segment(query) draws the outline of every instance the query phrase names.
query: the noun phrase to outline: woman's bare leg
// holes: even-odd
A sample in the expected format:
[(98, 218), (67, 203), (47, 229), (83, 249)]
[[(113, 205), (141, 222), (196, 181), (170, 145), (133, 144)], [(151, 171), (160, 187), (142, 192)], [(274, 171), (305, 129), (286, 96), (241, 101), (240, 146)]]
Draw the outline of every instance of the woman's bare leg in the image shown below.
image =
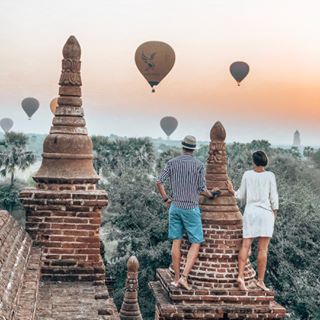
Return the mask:
[(241, 248), (239, 252), (238, 261), (238, 282), (240, 289), (245, 290), (247, 290), (246, 286), (245, 288), (244, 277), (244, 272), (245, 266), (247, 262), (249, 250), (250, 250), (253, 238), (244, 238), (242, 244)]
[(260, 237), (258, 243), (258, 285), (265, 290), (267, 289), (264, 284), (264, 280), (265, 276), (266, 268), (267, 261), (268, 247), (270, 241), (270, 237)]

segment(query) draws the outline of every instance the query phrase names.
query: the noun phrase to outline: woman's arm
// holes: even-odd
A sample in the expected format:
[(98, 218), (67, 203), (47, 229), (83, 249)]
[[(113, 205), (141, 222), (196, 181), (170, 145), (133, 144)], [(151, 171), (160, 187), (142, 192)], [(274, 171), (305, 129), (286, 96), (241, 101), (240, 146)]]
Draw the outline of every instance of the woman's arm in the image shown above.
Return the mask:
[(274, 174), (272, 172), (272, 176), (270, 186), (270, 192), (269, 196), (272, 210), (276, 214), (279, 208), (279, 199), (278, 195), (276, 179)]
[(235, 197), (241, 201), (245, 200), (246, 196), (246, 178), (245, 173), (242, 178), (240, 188), (236, 191), (234, 190), (232, 182), (229, 180), (227, 183), (227, 187), (229, 192), (233, 194)]

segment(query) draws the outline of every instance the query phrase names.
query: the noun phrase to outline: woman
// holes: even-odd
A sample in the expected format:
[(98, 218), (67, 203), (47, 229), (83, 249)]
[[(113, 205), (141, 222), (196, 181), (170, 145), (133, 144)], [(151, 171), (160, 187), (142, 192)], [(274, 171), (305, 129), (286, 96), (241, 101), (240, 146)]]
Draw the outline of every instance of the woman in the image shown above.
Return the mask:
[(243, 240), (238, 259), (238, 277), (237, 282), (241, 290), (247, 290), (244, 279), (244, 271), (253, 239), (258, 237), (258, 275), (257, 286), (266, 291), (269, 291), (264, 282), (266, 268), (268, 247), (270, 239), (273, 235), (275, 216), (278, 209), (278, 196), (275, 175), (269, 171), (265, 171), (268, 161), (267, 155), (262, 151), (257, 151), (252, 154), (254, 166), (253, 170), (246, 171), (243, 175), (240, 188), (236, 191), (234, 191), (232, 183), (228, 180), (228, 190), (236, 196), (236, 198), (246, 203), (243, 219)]

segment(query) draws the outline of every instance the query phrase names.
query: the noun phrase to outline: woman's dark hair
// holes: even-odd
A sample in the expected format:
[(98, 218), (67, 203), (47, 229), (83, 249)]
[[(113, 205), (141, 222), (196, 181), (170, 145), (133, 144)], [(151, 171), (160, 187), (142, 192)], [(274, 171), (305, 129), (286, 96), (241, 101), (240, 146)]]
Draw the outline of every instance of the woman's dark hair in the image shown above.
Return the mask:
[(257, 151), (253, 153), (252, 157), (253, 161), (256, 166), (263, 166), (263, 167), (267, 166), (268, 162), (268, 158), (264, 151)]

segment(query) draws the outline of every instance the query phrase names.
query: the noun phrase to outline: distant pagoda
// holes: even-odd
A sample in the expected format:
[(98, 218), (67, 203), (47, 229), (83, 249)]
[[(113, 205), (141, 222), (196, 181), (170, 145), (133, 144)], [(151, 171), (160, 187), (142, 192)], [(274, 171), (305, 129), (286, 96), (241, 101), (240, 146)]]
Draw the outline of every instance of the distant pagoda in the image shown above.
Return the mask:
[(301, 146), (301, 142), (300, 133), (297, 129), (294, 133), (293, 146), (299, 147)]

